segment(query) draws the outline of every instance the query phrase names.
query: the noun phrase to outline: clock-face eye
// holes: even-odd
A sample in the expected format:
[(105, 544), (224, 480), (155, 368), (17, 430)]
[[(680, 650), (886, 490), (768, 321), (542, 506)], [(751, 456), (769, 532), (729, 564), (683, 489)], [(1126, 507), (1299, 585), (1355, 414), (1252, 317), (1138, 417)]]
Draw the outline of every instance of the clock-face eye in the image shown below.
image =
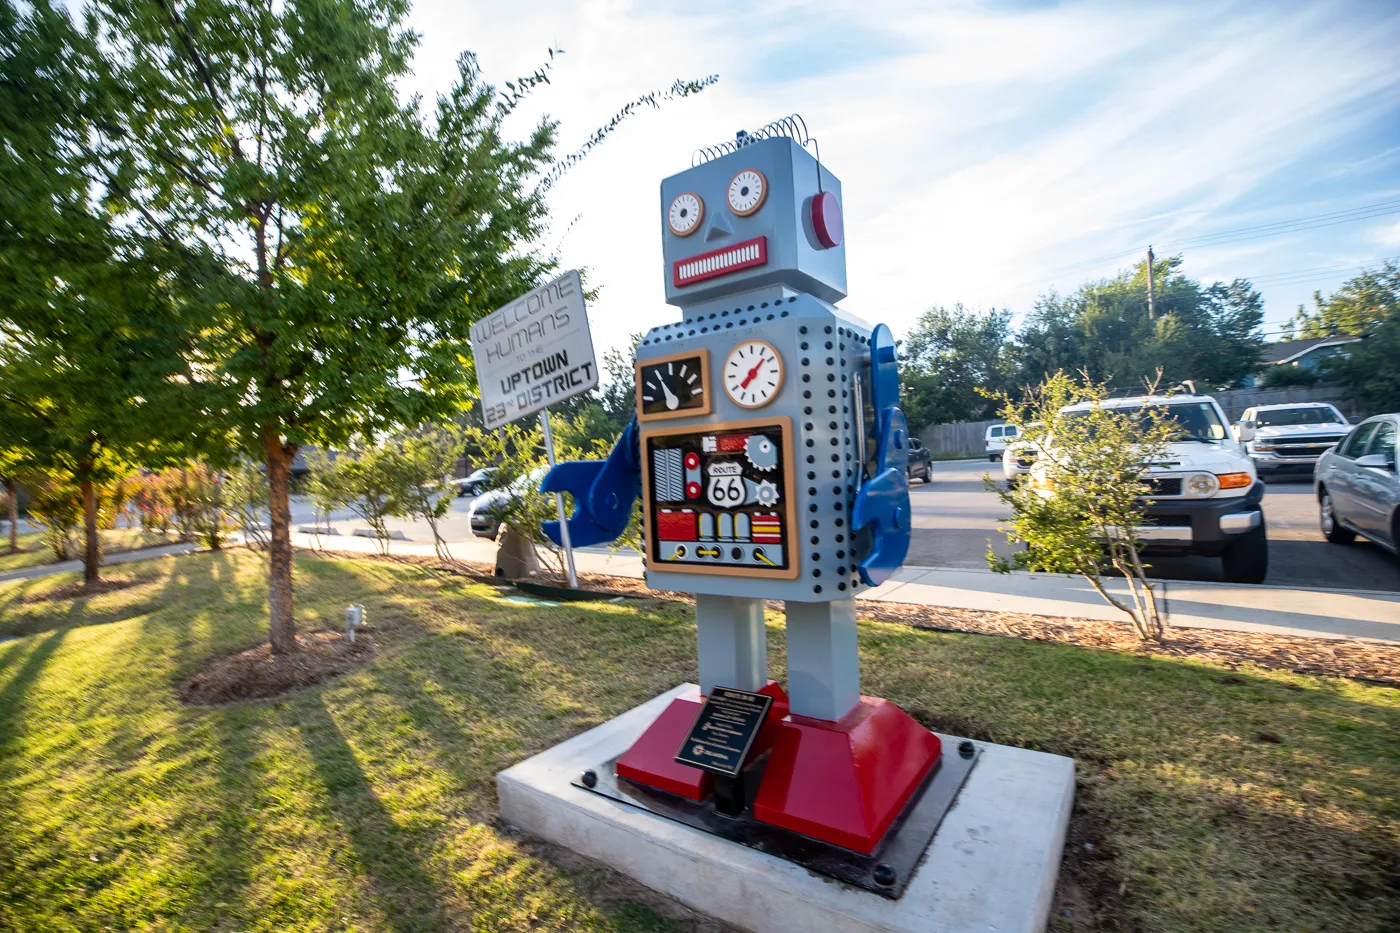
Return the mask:
[(738, 216), (748, 216), (758, 211), (766, 199), (767, 189), (766, 177), (757, 169), (746, 169), (737, 173), (732, 179), (727, 192), (727, 198), (730, 209)]
[(669, 206), (667, 216), (668, 225), (674, 234), (681, 237), (689, 236), (697, 230), (704, 215), (704, 205), (702, 199), (694, 192), (683, 192), (675, 197)]
[(723, 381), (726, 392), (735, 403), (745, 408), (759, 408), (774, 400), (782, 386), (784, 372), (782, 358), (771, 344), (760, 340), (749, 340), (736, 345), (727, 356), (723, 369)]

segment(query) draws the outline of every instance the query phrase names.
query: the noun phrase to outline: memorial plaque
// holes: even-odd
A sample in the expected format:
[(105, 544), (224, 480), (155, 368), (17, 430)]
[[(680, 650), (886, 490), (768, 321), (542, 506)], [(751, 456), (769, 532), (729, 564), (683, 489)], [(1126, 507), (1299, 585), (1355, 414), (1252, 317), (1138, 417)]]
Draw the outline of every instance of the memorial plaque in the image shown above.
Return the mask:
[(724, 777), (734, 778), (740, 775), (747, 754), (761, 727), (773, 701), (772, 696), (716, 686), (710, 693), (674, 760), (678, 763), (702, 769)]

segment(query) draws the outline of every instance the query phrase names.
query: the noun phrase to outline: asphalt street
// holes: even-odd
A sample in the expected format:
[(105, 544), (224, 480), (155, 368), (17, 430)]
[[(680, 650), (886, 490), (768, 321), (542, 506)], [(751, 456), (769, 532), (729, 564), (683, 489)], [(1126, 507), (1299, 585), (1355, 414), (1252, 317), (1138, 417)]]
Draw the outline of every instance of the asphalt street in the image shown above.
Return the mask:
[[(1317, 505), (1310, 480), (1286, 480), (1271, 482), (1263, 502), (1269, 537), (1270, 568), (1267, 585), (1315, 586), (1400, 592), (1400, 562), (1384, 550), (1362, 539), (1349, 546), (1327, 544), (1317, 527)], [(985, 568), (988, 545), (1001, 554), (1010, 551), (1004, 534), (997, 530), (1007, 512), (995, 493), (984, 489), (983, 476), (989, 474), (1000, 481), (1001, 463), (956, 461), (933, 464), (933, 483), (915, 483), (911, 492), (914, 531), (907, 565), (964, 568)], [(1154, 575), (1169, 579), (1219, 581), (1219, 560), (1189, 558), (1154, 558)]]
[[(1380, 548), (1360, 538), (1351, 546), (1328, 545), (1317, 529), (1317, 506), (1309, 481), (1283, 480), (1270, 484), (1263, 503), (1270, 542), (1270, 569), (1267, 584), (1386, 591), (1400, 591), (1400, 562)], [(998, 528), (1006, 511), (994, 492), (984, 489), (982, 476), (989, 474), (1000, 480), (1001, 463), (963, 461), (934, 463), (932, 484), (915, 483), (911, 491), (914, 530), (906, 565), (939, 568), (985, 568), (988, 546), (1003, 554), (1011, 548)], [(1154, 575), (1169, 579), (1220, 581), (1219, 560), (1200, 558), (1154, 558)], [(470, 499), (458, 498), (442, 524), (443, 537), (450, 542), (470, 539), (467, 515)], [(411, 541), (431, 543), (429, 529), (408, 521), (391, 519), (387, 525)], [(293, 497), (294, 526), (311, 528), (314, 512), (305, 497)], [(341, 510), (332, 516), (332, 525), (342, 535), (367, 526), (350, 512)]]

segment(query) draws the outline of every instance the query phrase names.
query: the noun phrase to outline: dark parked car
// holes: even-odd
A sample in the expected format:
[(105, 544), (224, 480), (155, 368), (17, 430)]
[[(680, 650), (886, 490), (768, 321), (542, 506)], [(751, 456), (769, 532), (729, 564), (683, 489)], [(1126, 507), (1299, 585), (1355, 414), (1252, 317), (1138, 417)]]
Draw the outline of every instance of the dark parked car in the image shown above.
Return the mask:
[(473, 534), (479, 537), (494, 539), (501, 524), (515, 499), (532, 491), (536, 491), (548, 470), (548, 466), (540, 466), (524, 476), (518, 477), (505, 488), (490, 489), (473, 500), (469, 507), (469, 525)]
[(931, 482), (931, 453), (918, 438), (910, 438), (907, 472), (908, 479), (911, 483), (915, 478), (919, 478), (925, 483)]
[(1328, 541), (1335, 544), (1350, 544), (1358, 534), (1400, 556), (1400, 465), (1397, 461), (1397, 436), (1400, 432), (1400, 412), (1374, 416), (1359, 424), (1335, 447), (1323, 454), (1317, 465), (1315, 488), (1319, 505), (1319, 520), (1321, 531)]
[(496, 471), (495, 467), (484, 467), (476, 470), (465, 478), (455, 480), (458, 489), (457, 497), (476, 497), (492, 488), (492, 478)]

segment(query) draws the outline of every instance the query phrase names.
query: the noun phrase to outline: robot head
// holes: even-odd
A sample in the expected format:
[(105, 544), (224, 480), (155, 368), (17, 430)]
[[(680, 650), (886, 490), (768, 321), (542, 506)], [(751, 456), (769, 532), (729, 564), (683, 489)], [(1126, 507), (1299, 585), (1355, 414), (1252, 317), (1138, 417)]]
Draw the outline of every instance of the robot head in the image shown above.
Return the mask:
[(834, 304), (847, 295), (840, 182), (792, 138), (784, 136), (756, 139), (741, 134), (735, 150), (663, 180), (661, 187), (661, 220), (667, 303), (683, 307), (766, 286), (782, 284)]

